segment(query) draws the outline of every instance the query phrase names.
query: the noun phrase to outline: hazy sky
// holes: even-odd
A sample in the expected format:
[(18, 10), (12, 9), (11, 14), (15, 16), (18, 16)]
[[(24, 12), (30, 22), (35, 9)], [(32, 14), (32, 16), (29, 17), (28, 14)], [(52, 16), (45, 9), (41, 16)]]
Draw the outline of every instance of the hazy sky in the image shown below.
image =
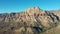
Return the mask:
[(0, 13), (4, 13), (17, 12), (21, 12), (28, 8), (33, 7), (39, 6), (41, 9), (46, 10), (51, 10), (60, 9), (60, 0), (0, 0)]

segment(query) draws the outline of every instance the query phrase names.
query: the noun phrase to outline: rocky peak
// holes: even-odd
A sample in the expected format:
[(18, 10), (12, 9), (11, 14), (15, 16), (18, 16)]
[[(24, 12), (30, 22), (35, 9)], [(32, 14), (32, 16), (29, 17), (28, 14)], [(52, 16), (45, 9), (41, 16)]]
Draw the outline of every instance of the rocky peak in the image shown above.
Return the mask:
[(34, 8), (29, 8), (25, 11), (30, 12), (32, 13), (33, 12), (39, 12), (40, 10), (40, 8), (38, 7), (32, 7)]
[(27, 13), (30, 15), (34, 15), (36, 13), (37, 14), (41, 13), (45, 13), (45, 11), (43, 11), (38, 7), (32, 7), (34, 8), (29, 8), (26, 10), (26, 14)]

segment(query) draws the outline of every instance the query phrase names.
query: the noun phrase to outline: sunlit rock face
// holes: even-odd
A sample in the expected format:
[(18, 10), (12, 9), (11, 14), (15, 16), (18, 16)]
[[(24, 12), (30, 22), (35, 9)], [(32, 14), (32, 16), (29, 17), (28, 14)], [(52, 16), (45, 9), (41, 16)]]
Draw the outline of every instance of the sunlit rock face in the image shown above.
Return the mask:
[[(53, 13), (46, 11), (42, 10), (38, 7), (34, 7), (32, 8), (28, 8), (25, 12), (17, 13), (4, 14), (0, 14), (0, 34), (40, 34), (40, 33), (49, 29), (55, 26), (56, 26), (57, 22), (60, 21), (59, 16), (60, 15), (56, 15), (58, 14), (51, 12)], [(60, 13), (59, 12), (59, 14), (60, 14)]]

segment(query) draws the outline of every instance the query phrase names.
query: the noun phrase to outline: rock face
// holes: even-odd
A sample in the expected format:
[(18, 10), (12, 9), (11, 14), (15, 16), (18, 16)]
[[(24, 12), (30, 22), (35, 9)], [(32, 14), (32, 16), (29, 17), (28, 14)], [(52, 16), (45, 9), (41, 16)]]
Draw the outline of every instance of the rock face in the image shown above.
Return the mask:
[(46, 11), (42, 10), (38, 7), (33, 7), (35, 8), (30, 8), (25, 11), (25, 12), (18, 13), (14, 13), (6, 14), (8, 13), (4, 14), (0, 14), (0, 34), (40, 34), (40, 33), (49, 29), (56, 26), (60, 20), (59, 17), (60, 19), (59, 15), (56, 15), (56, 13), (51, 12), (53, 13)]

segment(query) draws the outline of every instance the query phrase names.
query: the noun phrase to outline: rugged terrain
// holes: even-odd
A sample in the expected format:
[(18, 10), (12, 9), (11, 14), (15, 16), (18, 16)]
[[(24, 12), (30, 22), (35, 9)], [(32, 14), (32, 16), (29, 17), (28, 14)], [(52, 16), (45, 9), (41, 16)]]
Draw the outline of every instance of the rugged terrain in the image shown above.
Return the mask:
[[(33, 8), (29, 8), (23, 12), (20, 12), (20, 13), (10, 13), (8, 14), (8, 13), (0, 14), (0, 34), (47, 34), (45, 33), (47, 30), (51, 30), (52, 31), (51, 29), (52, 29), (58, 26), (60, 21), (60, 12), (59, 11), (55, 11), (55, 12), (54, 11), (52, 12), (51, 11), (45, 11), (45, 10), (40, 9), (39, 7), (33, 7)], [(48, 34), (51, 34), (50, 32)], [(54, 31), (54, 30), (53, 31)]]

